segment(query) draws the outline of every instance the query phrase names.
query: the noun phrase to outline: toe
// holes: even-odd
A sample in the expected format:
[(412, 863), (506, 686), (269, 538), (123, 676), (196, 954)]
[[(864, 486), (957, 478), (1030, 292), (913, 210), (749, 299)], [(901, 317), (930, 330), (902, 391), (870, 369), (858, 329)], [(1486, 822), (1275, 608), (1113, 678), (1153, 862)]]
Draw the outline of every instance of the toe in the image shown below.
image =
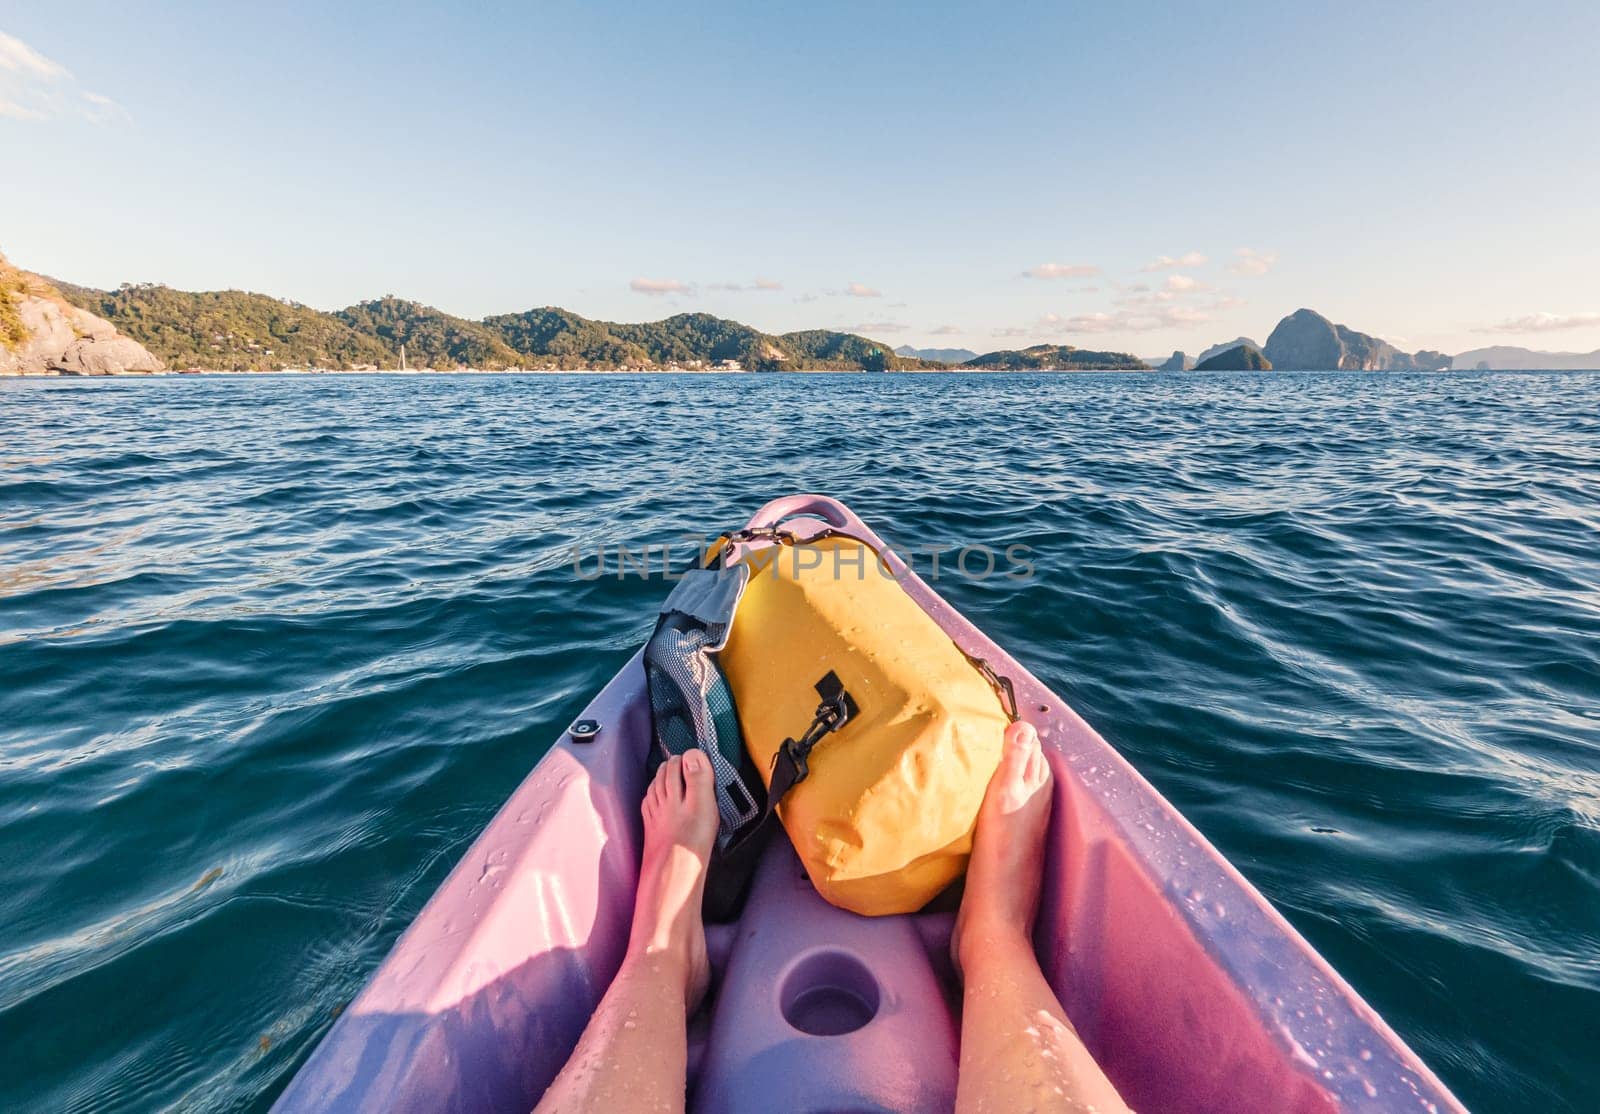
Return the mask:
[(998, 773), (1005, 781), (1014, 781), (1025, 777), (1028, 758), (1033, 751), (1033, 743), (1037, 740), (1030, 725), (1018, 721), (1006, 729)]
[(1026, 774), (1027, 781), (1030, 786), (1036, 788), (1042, 786), (1048, 781), (1050, 774), (1049, 766), (1041, 747), (1035, 746), (1030, 753), (1028, 760)]
[(1008, 745), (1029, 748), (1038, 747), (1038, 737), (1037, 732), (1033, 725), (1023, 720), (1018, 720), (1008, 725), (1005, 734), (1005, 739)]
[(692, 750), (683, 757), (682, 769), (686, 794), (691, 801), (698, 801), (712, 794), (710, 763), (705, 754), (698, 750)]
[(671, 804), (683, 800), (684, 788), (682, 772), (683, 760), (680, 756), (675, 755), (663, 766), (663, 799)]

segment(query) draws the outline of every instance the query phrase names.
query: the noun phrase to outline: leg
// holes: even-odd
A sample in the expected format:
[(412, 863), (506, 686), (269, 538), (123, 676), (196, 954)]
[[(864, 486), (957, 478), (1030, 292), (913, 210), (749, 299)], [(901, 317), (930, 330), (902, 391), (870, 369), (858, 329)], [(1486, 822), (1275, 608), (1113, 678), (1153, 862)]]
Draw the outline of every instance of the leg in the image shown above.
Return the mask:
[(630, 940), (622, 965), (587, 1026), (573, 1054), (536, 1107), (536, 1114), (565, 1114), (682, 1111), (686, 1102), (687, 1018), (705, 992), (709, 974), (700, 910), (706, 869), (718, 826), (710, 765), (703, 755), (695, 751), (662, 764), (643, 799), (644, 848)]
[(980, 809), (964, 895), (953, 938), (953, 955), (965, 987), (956, 1109), (959, 1114), (1020, 1114), (1027, 1111), (1122, 1112), (1128, 1109), (1085, 1048), (1041, 972), (1030, 938), (1038, 901), (1050, 807), (1050, 771), (1033, 727), (1020, 722), (1007, 729), (1002, 756)]

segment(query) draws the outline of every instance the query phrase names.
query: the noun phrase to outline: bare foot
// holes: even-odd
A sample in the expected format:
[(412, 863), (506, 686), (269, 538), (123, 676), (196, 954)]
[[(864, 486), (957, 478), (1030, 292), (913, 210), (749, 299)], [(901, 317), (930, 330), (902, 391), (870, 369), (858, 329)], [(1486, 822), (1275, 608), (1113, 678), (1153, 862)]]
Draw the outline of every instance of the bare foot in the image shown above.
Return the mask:
[(709, 761), (697, 750), (664, 762), (647, 789), (641, 807), (644, 823), (644, 847), (627, 957), (635, 962), (666, 963), (682, 970), (687, 1010), (692, 1013), (705, 993), (709, 972), (701, 908), (707, 867), (719, 822)]
[(1051, 773), (1035, 729), (1023, 721), (1007, 727), (1001, 758), (988, 786), (978, 816), (962, 901), (952, 939), (952, 958), (960, 972), (962, 950), (984, 947), (984, 940), (1028, 940), (1037, 910), (1043, 869), (1044, 845), (1051, 808)]

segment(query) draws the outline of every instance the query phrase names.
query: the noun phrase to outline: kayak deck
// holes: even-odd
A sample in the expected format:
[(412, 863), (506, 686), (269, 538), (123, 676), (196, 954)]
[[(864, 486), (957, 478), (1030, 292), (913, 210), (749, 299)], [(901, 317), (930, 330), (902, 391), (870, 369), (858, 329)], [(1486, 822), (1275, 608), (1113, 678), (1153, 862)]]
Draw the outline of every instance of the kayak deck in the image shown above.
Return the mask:
[[(1133, 1108), (1169, 1111), (1442, 1111), (1462, 1108), (1419, 1059), (1235, 869), (1083, 720), (909, 571), (903, 585), (957, 643), (1012, 679), (1022, 716), (1037, 727), (1053, 768), (1055, 796), (1036, 944), (1043, 971), (1090, 1051)], [(493, 819), (281, 1096), (275, 1110), (528, 1111), (562, 1066), (621, 960), (629, 929), (642, 835), (639, 813), (651, 730), (644, 672), (637, 654), (581, 714), (601, 726), (589, 742), (565, 734)], [(865, 919), (823, 903), (781, 835), (767, 849), (739, 921), (707, 926), (713, 990), (690, 1026), (690, 1109), (707, 1113), (949, 1110), (954, 1100), (960, 1000), (948, 959), (949, 912)], [(883, 545), (843, 504), (814, 495), (768, 503), (751, 521), (807, 534), (831, 525)]]

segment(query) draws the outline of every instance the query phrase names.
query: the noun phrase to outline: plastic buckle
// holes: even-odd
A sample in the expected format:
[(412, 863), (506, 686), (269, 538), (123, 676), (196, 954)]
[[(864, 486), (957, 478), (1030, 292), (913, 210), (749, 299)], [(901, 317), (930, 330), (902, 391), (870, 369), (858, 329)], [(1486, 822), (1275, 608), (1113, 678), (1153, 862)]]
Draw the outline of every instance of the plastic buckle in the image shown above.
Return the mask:
[(839, 729), (859, 712), (858, 707), (845, 689), (843, 683), (834, 671), (829, 671), (814, 686), (822, 700), (817, 712), (817, 719), (825, 729), (825, 733)]

